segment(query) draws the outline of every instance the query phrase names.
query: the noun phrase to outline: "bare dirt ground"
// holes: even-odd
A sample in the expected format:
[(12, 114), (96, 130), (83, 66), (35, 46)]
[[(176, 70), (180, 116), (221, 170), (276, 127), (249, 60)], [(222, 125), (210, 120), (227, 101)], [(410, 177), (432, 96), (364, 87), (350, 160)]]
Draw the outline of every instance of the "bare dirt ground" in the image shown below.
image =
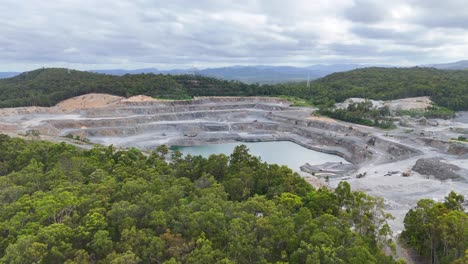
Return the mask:
[(14, 132), (18, 130), (18, 129), (17, 125), (13, 124), (5, 123), (0, 123), (0, 131), (4, 132), (5, 133), (10, 132)]
[(373, 106), (376, 108), (384, 107), (388, 107), (391, 112), (396, 112), (402, 110), (418, 110), (425, 109), (432, 106), (433, 104), (429, 97), (425, 96), (421, 97), (416, 97), (385, 101), (379, 100), (369, 100), (362, 98), (350, 98), (346, 100), (342, 103), (336, 103), (336, 107), (346, 109), (351, 102), (358, 103), (368, 101), (372, 102)]
[(56, 105), (57, 108), (69, 110), (86, 109), (97, 108), (110, 107), (118, 105), (125, 105), (129, 103), (133, 103), (152, 102), (165, 101), (142, 95), (133, 96), (128, 98), (117, 96), (112, 95), (95, 93), (90, 93), (92, 94), (88, 94), (71, 98), (67, 100), (63, 101)]
[(154, 102), (159, 100), (154, 98), (153, 98), (149, 96), (141, 95), (136, 95), (138, 96), (134, 96), (127, 98), (122, 99), (119, 103), (124, 103), (122, 104), (129, 103), (148, 102)]
[(71, 98), (61, 102), (56, 105), (58, 108), (71, 110), (95, 108), (106, 107), (113, 105), (120, 101), (126, 99), (123, 97), (105, 94), (92, 93), (88, 94)]
[(389, 107), (391, 111), (403, 110), (420, 109), (425, 109), (432, 106), (433, 102), (431, 101), (429, 97), (413, 97), (411, 98), (407, 98), (395, 100), (392, 100), (384, 102), (384, 105)]
[(304, 172), (299, 172), (300, 175), (310, 184), (315, 188), (319, 189), (322, 188), (327, 187), (327, 185), (324, 181), (317, 177), (316, 177)]

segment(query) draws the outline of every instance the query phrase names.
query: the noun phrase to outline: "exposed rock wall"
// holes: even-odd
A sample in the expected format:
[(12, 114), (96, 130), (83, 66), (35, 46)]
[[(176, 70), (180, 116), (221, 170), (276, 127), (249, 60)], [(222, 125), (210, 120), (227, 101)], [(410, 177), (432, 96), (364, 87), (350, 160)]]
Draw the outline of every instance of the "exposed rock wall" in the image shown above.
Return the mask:
[(144, 106), (125, 107), (116, 109), (95, 109), (86, 113), (86, 117), (110, 117), (118, 115), (122, 116), (141, 115), (152, 115), (168, 113), (200, 112), (218, 111), (227, 110), (231, 111), (244, 109), (247, 110), (252, 110), (254, 109), (268, 111), (279, 111), (287, 109), (281, 106), (276, 105), (272, 105), (260, 104), (248, 103), (250, 104), (234, 104), (218, 105), (214, 104), (208, 105), (190, 105), (162, 106), (158, 105), (154, 107)]
[(432, 176), (436, 178), (441, 180), (456, 179), (461, 179), (460, 173), (462, 169), (457, 166), (450, 164), (445, 163), (440, 160), (440, 158), (422, 158), (418, 160), (412, 169), (417, 172), (423, 175)]
[(468, 144), (466, 143), (451, 143), (447, 150), (448, 153), (456, 155), (464, 155), (468, 154)]
[(428, 138), (422, 138), (426, 145), (430, 146), (446, 153), (454, 155), (464, 155), (468, 154), (468, 143), (454, 142), (450, 141), (446, 141)]

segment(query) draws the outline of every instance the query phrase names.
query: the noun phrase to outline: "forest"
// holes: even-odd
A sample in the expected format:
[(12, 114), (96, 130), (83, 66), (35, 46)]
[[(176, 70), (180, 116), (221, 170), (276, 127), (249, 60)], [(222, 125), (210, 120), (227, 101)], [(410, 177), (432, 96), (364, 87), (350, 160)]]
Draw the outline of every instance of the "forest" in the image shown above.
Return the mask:
[(141, 74), (117, 76), (57, 68), (40, 69), (24, 73), (15, 77), (0, 80), (0, 107), (39, 106), (51, 106), (63, 100), (76, 96), (92, 92), (105, 93), (127, 97), (140, 94), (161, 98), (174, 99), (186, 99), (195, 96), (288, 96), (304, 99), (318, 106), (330, 106), (336, 102), (341, 102), (350, 97), (358, 97), (379, 100), (387, 100), (418, 96), (429, 96), (438, 105), (455, 111), (468, 110), (468, 71), (458, 70), (442, 70), (431, 68), (379, 68), (373, 67), (331, 74), (311, 82), (309, 86), (304, 82), (277, 84), (247, 84), (237, 81), (227, 81), (196, 75), (167, 75)]
[(452, 192), (445, 198), (445, 202), (436, 202), (431, 199), (423, 199), (418, 202), (416, 207), (410, 210), (404, 219), (405, 229), (401, 236), (402, 241), (403, 240), (425, 258), (428, 263), (468, 263), (468, 214), (464, 212), (463, 204), (464, 200), (463, 195)]
[(343, 181), (334, 192), (327, 189), (315, 189), (287, 167), (267, 164), (250, 154), (244, 145), (237, 147), (231, 155), (213, 155), (208, 158), (197, 156), (181, 156), (180, 152), (171, 153), (164, 145), (147, 156), (135, 149), (120, 150), (110, 146), (85, 150), (63, 143), (56, 144), (40, 141), (28, 141), (1, 135), (0, 142), (0, 263), (357, 263), (397, 263), (392, 257), (385, 255), (383, 249), (392, 246), (389, 239), (391, 232), (386, 222), (391, 216), (384, 212), (382, 199), (351, 191), (349, 184)]
[(468, 109), (468, 71), (462, 70), (440, 70), (432, 68), (423, 68), (416, 67), (412, 68), (366, 68), (340, 73), (334, 73), (318, 80), (314, 84), (317, 98), (329, 98), (330, 100), (341, 101), (351, 97), (359, 97), (371, 99), (386, 100), (420, 96), (429, 96), (436, 104), (456, 111)]
[[(191, 156), (182, 156), (180, 152), (172, 152), (164, 145), (146, 155), (135, 148), (125, 150), (101, 146), (86, 150), (67, 144), (15, 138), (0, 134), (0, 251), (0, 263), (326, 263), (405, 263), (395, 259), (395, 245), (391, 240), (392, 233), (386, 221), (393, 217), (384, 211), (383, 199), (352, 191), (349, 184), (343, 180), (333, 191), (327, 188), (315, 189), (296, 173), (287, 167), (264, 163), (257, 157), (251, 155), (245, 145), (238, 146), (231, 155)], [(468, 263), (468, 215), (462, 210), (463, 196), (452, 192), (443, 203), (422, 199), (406, 216), (402, 241), (433, 263)]]

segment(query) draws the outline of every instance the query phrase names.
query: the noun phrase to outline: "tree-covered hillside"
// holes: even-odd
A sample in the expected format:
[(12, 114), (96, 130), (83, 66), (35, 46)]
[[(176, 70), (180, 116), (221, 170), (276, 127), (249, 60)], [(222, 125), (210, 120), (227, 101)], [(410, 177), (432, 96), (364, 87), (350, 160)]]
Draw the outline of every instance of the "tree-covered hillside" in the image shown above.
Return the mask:
[(432, 68), (378, 68), (374, 67), (354, 70), (346, 72), (334, 73), (319, 79), (311, 83), (310, 88), (307, 88), (306, 82), (300, 83), (293, 83), (281, 84), (274, 86), (273, 92), (276, 94), (285, 94), (311, 100), (314, 104), (330, 106), (336, 102), (341, 102), (349, 98), (355, 97), (379, 100), (389, 100), (420, 96), (430, 96), (433, 101), (440, 106), (446, 107), (453, 110), (468, 110), (468, 71), (462, 70), (440, 70)]
[(263, 163), (257, 158), (249, 155), (245, 146), (238, 147), (230, 156), (214, 155), (207, 159), (200, 156), (183, 157), (177, 153), (169, 157), (168, 148), (162, 147), (147, 157), (137, 150), (119, 151), (110, 146), (84, 150), (69, 145), (14, 139), (0, 134), (0, 259), (1, 263), (241, 263), (396, 263), (392, 258), (382, 253), (382, 245), (387, 243), (389, 229), (385, 220), (388, 216), (383, 212), (381, 199), (371, 197), (361, 192), (351, 192), (348, 183), (341, 183), (334, 193), (326, 189), (316, 190), (288, 168)]
[(313, 83), (313, 92), (312, 96), (319, 99), (328, 98), (337, 101), (342, 101), (351, 97), (358, 97), (372, 99), (386, 100), (420, 96), (430, 96), (435, 103), (453, 110), (468, 110), (468, 71), (462, 71), (440, 70), (432, 68), (416, 68), (369, 68), (361, 69), (340, 73), (335, 73), (320, 79)]
[[(176, 96), (183, 93), (178, 85), (172, 79), (164, 78), (152, 79), (144, 75), (140, 77), (133, 76), (129, 76), (118, 81), (119, 77), (85, 72), (62, 69), (41, 69), (24, 73), (15, 77), (0, 80), (0, 107), (28, 106), (30, 105), (47, 106), (51, 106), (65, 99), (91, 92), (96, 92), (109, 93), (123, 96), (127, 95), (128, 91), (139, 89), (153, 94), (164, 93), (167, 97)], [(138, 78), (138, 82), (134, 81)]]
[(62, 69), (41, 69), (25, 73), (15, 77), (0, 80), (0, 107), (10, 107), (36, 105), (43, 106), (53, 105), (62, 100), (75, 96), (92, 92), (107, 93), (123, 96), (129, 96), (141, 94), (155, 97), (175, 99), (183, 99), (195, 96), (277, 96), (281, 95), (292, 96), (308, 100), (318, 105), (329, 105), (335, 102), (340, 102), (351, 97), (362, 97), (370, 99), (387, 100), (418, 96), (429, 96), (439, 105), (454, 110), (468, 110), (468, 71), (441, 70), (430, 68), (417, 68), (368, 68), (332, 74), (315, 81), (308, 87), (305, 82), (269, 85), (247, 84), (235, 81), (225, 81), (207, 77), (192, 75), (165, 75), (143, 74), (116, 76)]
[(224, 81), (206, 77), (187, 75), (174, 76), (166, 75), (143, 74), (116, 76), (56, 68), (42, 69), (24, 73), (15, 77), (0, 80), (0, 107), (37, 106), (51, 106), (63, 100), (76, 96), (88, 93), (107, 93), (127, 97), (142, 94), (154, 97), (173, 99), (185, 99), (195, 95), (247, 95), (249, 85), (238, 82)]

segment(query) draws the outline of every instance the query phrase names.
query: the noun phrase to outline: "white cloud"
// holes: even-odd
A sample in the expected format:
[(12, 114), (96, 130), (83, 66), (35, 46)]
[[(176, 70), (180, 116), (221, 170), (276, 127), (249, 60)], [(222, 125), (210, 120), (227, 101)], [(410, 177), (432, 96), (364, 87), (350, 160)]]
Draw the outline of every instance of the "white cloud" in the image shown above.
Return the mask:
[(390, 1), (366, 0), (293, 0), (286, 2), (282, 0), (242, 0), (238, 1), (218, 0), (175, 0), (171, 1), (149, 0), (103, 0), (99, 1), (83, 0), (40, 1), (36, 0), (3, 0), (0, 6), (0, 56), (2, 60), (0, 70), (21, 70), (32, 69), (38, 66), (60, 66), (84, 69), (156, 67), (160, 68), (221, 66), (239, 64), (305, 65), (319, 63), (355, 62), (361, 63), (404, 64), (435, 63), (441, 61), (461, 60), (468, 52), (468, 11), (463, 0), (398, 0)]

